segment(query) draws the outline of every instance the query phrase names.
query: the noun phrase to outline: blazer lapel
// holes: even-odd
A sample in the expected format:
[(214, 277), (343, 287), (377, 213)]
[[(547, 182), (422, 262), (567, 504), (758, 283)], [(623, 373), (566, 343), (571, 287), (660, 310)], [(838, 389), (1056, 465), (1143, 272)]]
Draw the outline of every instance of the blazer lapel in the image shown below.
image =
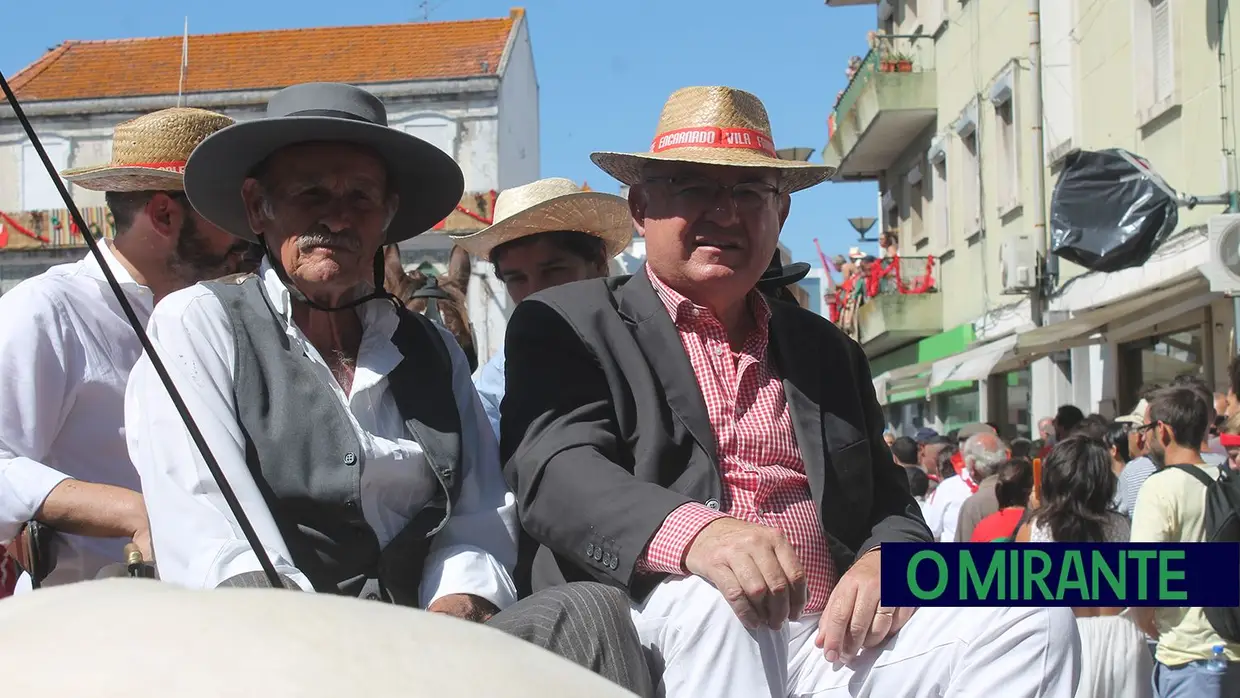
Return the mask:
[(713, 462), (717, 462), (717, 447), (706, 406), (690, 362), (671, 317), (655, 291), (643, 266), (616, 292), (618, 309), (629, 323), (635, 340), (662, 386), (665, 397), (672, 411)]
[(821, 358), (800, 354), (797, 349), (804, 346), (804, 339), (795, 338), (795, 327), (773, 302), (768, 351), (776, 372), (781, 377), (798, 447), (801, 453), (814, 502), (823, 502), (825, 471), (831, 461), (823, 437), (824, 431)]

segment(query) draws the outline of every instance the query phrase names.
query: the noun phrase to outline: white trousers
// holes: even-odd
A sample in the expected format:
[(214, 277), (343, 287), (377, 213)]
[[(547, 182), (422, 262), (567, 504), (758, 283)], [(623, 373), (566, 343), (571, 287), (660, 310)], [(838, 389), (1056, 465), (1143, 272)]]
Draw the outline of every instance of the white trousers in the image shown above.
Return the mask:
[(920, 608), (898, 634), (876, 649), (863, 651), (851, 666), (829, 663), (814, 642), (820, 613), (787, 624), (780, 630), (746, 630), (718, 591), (700, 577), (668, 578), (644, 602), (633, 607), (632, 616), (654, 672), (663, 674), (660, 692), (667, 698), (794, 698), (805, 696), (848, 698), (1073, 698), (1081, 672), (1081, 645), (1072, 611), (1066, 608)]

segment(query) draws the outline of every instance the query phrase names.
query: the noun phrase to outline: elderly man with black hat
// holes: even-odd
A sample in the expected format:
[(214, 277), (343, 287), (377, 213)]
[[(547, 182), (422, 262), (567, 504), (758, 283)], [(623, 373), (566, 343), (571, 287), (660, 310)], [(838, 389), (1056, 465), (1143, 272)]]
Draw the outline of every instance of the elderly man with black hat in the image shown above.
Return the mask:
[(1079, 676), (1079, 638), (1069, 609), (894, 608), (879, 598), (883, 544), (932, 540), (906, 479), (882, 440), (885, 424), (863, 350), (837, 327), (818, 315), (756, 292), (790, 209), (792, 193), (828, 180), (832, 168), (777, 157), (766, 110), (756, 96), (730, 87), (687, 87), (670, 95), (646, 153), (595, 152), (593, 162), (630, 187), (629, 209), (648, 247), (645, 266), (631, 276), (579, 282), (535, 293), (513, 311), (506, 338), (507, 378), (501, 441), (507, 475), (518, 491), (522, 524), (539, 545), (530, 574), (533, 589), (577, 579), (598, 579), (628, 590), (639, 636), (655, 657), (667, 698), (686, 696), (938, 696), (1070, 698)]
[[(285, 587), (404, 604), (479, 622), (494, 619), (504, 628), (595, 668), (623, 650), (600, 647), (612, 639), (556, 619), (580, 603), (604, 608), (612, 590), (584, 584), (518, 603), (510, 572), (516, 558), (516, 503), (502, 479), (494, 437), (473, 386), (465, 356), (445, 329), (395, 303), (382, 289), (382, 249), (430, 229), (457, 205), (464, 189), (462, 171), (450, 157), (429, 143), (387, 126), (385, 108), (374, 95), (350, 85), (313, 82), (286, 88), (273, 95), (264, 118), (237, 124), (204, 141), (186, 166), (186, 193), (202, 215), (238, 237), (261, 242), (267, 255), (258, 273), (195, 286), (164, 299), (150, 319), (150, 336)], [(261, 565), (145, 356), (133, 372), (126, 400), (126, 423), (131, 453), (143, 483), (162, 579), (198, 589), (251, 583)], [(541, 637), (528, 628), (551, 617)]]

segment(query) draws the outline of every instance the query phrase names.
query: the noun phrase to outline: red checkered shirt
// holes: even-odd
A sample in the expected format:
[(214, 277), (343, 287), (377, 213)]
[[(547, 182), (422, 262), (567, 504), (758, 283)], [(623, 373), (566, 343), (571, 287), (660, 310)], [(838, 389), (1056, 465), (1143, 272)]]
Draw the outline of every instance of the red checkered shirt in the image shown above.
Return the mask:
[(772, 372), (767, 356), (770, 310), (764, 298), (755, 291), (748, 300), (757, 328), (745, 341), (739, 352), (732, 350), (723, 324), (707, 309), (699, 306), (670, 288), (648, 271), (652, 284), (672, 318), (687, 353), (705, 403), (718, 448), (717, 457), (722, 467), (724, 499), (719, 512), (699, 503), (684, 504), (671, 513), (651, 541), (638, 567), (645, 571), (687, 575), (684, 560), (689, 546), (705, 526), (723, 515), (780, 529), (796, 550), (807, 574), (808, 590), (807, 613), (822, 612), (837, 578), (797, 443), (781, 380)]

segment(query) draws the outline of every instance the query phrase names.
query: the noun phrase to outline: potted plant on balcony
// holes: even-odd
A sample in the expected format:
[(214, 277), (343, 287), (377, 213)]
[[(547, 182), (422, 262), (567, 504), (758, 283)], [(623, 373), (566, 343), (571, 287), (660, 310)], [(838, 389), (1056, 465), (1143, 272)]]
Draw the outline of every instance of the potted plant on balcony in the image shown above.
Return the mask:
[(912, 57), (907, 54), (897, 52), (889, 56), (887, 60), (891, 62), (893, 66), (892, 70), (895, 72), (912, 72)]

